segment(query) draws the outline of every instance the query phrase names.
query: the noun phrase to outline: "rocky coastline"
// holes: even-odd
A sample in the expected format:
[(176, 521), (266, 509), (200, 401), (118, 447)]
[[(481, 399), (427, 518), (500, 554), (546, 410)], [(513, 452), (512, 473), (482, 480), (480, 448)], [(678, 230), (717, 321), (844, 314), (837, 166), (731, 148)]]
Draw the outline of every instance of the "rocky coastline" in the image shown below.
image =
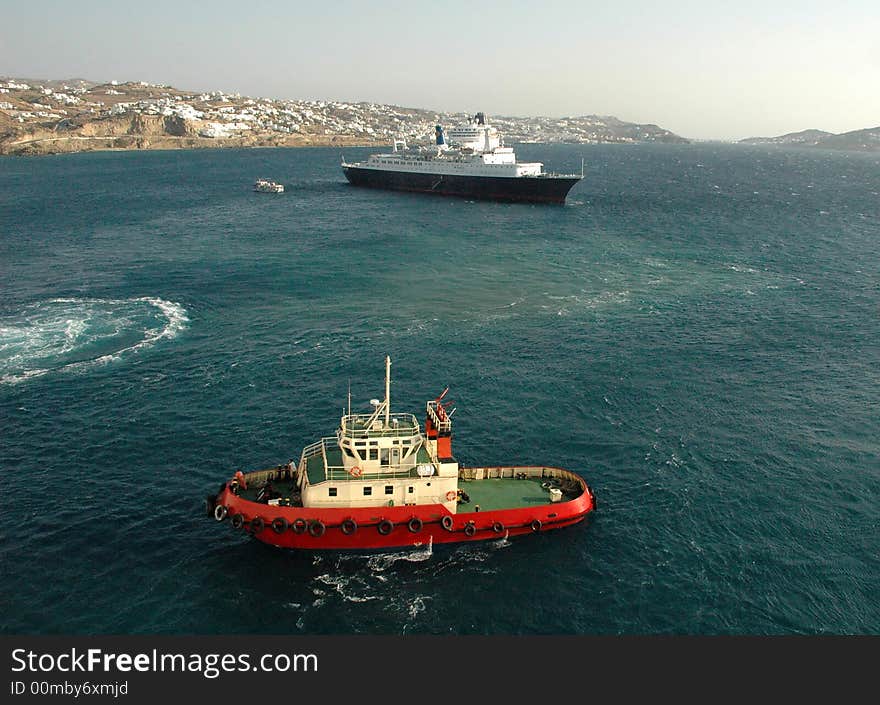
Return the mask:
[[(430, 143), (435, 123), (454, 124), (465, 119), (466, 113), (445, 113), (388, 105), (334, 101), (273, 100), (220, 92), (198, 93), (142, 82), (96, 84), (78, 78), (64, 81), (35, 81), (30, 79), (0, 78), (0, 155), (36, 155), (101, 150), (117, 150), (240, 147), (368, 146), (391, 144), (392, 140), (402, 138), (413, 144)], [(526, 142), (615, 143), (658, 142), (684, 143), (689, 141), (653, 124), (628, 123), (611, 116), (592, 116), (560, 118), (537, 117), (525, 118), (492, 116), (492, 121), (504, 135), (508, 143)]]

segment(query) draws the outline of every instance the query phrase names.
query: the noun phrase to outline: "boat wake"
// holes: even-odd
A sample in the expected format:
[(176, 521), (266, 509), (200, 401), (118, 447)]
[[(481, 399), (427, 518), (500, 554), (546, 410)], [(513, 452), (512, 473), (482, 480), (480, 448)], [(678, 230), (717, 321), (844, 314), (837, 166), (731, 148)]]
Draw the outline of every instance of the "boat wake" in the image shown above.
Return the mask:
[(15, 384), (53, 372), (78, 370), (115, 361), (123, 355), (153, 346), (161, 340), (175, 338), (185, 327), (189, 320), (183, 307), (176, 303), (153, 297), (140, 297), (127, 299), (101, 299), (57, 298), (31, 304), (16, 314), (0, 317), (0, 384)]
[(430, 539), (428, 544), (422, 547), (416, 547), (409, 550), (394, 552), (376, 554), (369, 557), (367, 561), (367, 565), (374, 574), (381, 573), (389, 569), (396, 563), (400, 561), (407, 562), (423, 562), (431, 559), (433, 555), (433, 543)]

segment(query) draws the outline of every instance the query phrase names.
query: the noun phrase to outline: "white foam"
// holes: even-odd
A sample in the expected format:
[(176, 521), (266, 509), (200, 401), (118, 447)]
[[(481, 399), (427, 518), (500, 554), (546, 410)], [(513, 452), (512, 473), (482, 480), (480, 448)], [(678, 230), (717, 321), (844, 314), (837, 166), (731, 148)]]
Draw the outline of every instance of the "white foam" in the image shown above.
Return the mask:
[[(377, 554), (369, 557), (367, 563), (369, 568), (375, 573), (379, 573), (383, 572), (394, 565), (397, 561), (414, 562), (422, 562), (430, 559), (433, 555), (433, 547), (431, 541), (426, 546), (417, 548), (412, 550), (398, 552)], [(381, 579), (381, 576), (376, 575), (376, 577)]]
[[(185, 327), (189, 320), (185, 310), (180, 304), (155, 297), (137, 297), (129, 299), (108, 299), (56, 298), (30, 305), (0, 328), (0, 383), (14, 384), (55, 371), (70, 371), (113, 362), (125, 354), (151, 347), (164, 339), (174, 339)], [(87, 356), (89, 345), (111, 344), (114, 338), (127, 334), (131, 337), (145, 316), (157, 318), (157, 325), (147, 324), (137, 342), (119, 347), (111, 352), (71, 361), (62, 359), (80, 353)]]

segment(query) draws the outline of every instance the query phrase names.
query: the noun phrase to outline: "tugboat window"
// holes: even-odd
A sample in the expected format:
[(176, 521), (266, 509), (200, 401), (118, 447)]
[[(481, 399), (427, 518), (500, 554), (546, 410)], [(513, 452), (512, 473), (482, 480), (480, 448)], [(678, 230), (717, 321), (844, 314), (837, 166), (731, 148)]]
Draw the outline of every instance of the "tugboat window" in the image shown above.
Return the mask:
[(369, 458), (370, 460), (374, 460), (378, 459), (378, 449), (376, 448), (370, 448), (369, 451)]
[(364, 487), (363, 490), (363, 495), (366, 496), (371, 496), (372, 492), (372, 488), (370, 487)]
[(414, 487), (410, 486), (409, 488), (408, 486), (408, 493), (412, 494), (413, 492), (414, 494)]
[(388, 495), (393, 494), (393, 486), (385, 486), (385, 494)]
[(337, 496), (337, 488), (333, 487), (329, 487), (331, 488), (328, 488), (328, 493), (330, 497), (334, 497)]

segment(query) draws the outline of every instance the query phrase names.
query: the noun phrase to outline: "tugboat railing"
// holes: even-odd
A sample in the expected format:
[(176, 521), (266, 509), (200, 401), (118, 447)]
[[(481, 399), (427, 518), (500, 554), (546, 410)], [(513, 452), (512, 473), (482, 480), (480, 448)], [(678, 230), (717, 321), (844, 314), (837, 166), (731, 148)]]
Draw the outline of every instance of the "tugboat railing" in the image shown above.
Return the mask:
[(361, 473), (353, 474), (343, 465), (331, 465), (328, 460), (327, 449), (329, 442), (336, 446), (338, 439), (334, 436), (328, 436), (316, 441), (303, 449), (299, 466), (301, 470), (308, 472), (309, 459), (320, 457), (323, 470), (323, 479), (337, 481), (377, 480), (401, 477), (411, 477), (416, 470), (415, 466), (411, 468), (405, 468), (382, 466), (377, 470), (371, 469), (366, 469)]

